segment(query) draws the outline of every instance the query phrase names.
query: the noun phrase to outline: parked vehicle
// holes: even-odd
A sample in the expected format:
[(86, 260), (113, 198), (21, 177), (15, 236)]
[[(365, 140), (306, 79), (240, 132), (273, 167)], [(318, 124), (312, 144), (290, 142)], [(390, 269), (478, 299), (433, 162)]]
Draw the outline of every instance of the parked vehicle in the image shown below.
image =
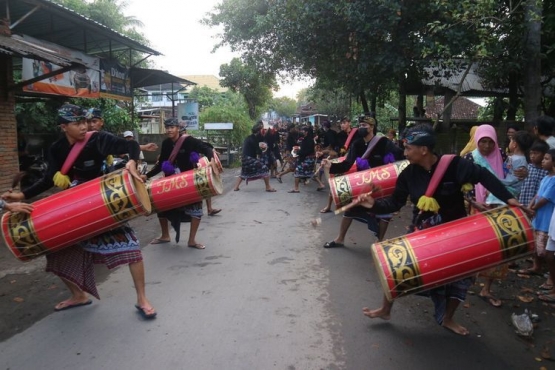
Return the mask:
[(47, 163), (42, 156), (37, 155), (33, 156), (29, 156), (30, 160), (23, 166), (20, 165), (20, 173), (14, 177), (14, 182), (13, 187), (16, 187), (18, 183), (21, 188), (26, 188), (32, 185), (39, 180), (45, 175), (47, 168)]

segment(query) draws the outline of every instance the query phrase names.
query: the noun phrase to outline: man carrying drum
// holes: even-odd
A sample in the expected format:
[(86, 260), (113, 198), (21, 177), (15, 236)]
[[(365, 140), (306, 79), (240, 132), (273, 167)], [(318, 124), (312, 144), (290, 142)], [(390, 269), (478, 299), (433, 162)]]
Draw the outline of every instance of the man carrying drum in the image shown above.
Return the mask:
[[(163, 171), (166, 176), (191, 170), (196, 169), (196, 163), (192, 162), (191, 154), (195, 152), (197, 158), (199, 153), (204, 155), (211, 161), (213, 157), (213, 151), (210, 145), (200, 140), (186, 134), (181, 135), (182, 128), (177, 118), (168, 118), (164, 123), (167, 137), (162, 143), (160, 156), (158, 161), (152, 169), (146, 174), (146, 178), (150, 178)], [(175, 219), (180, 217), (182, 212), (191, 218), (191, 222), (188, 243), (189, 248), (204, 249), (204, 245), (196, 241), (196, 236), (203, 213), (202, 205), (201, 201), (183, 207), (183, 208), (158, 213), (159, 222), (161, 227), (161, 236), (153, 240), (150, 244), (170, 243), (169, 224), (170, 220), (176, 229), (176, 241), (178, 241), (180, 232), (179, 228), (180, 220)]]
[[(364, 115), (360, 119), (357, 137), (349, 147), (345, 161), (334, 163), (326, 159), (322, 160), (322, 165), (326, 171), (332, 174), (339, 174), (346, 173), (355, 163), (358, 171), (378, 167), (402, 159), (402, 151), (385, 137), (376, 136), (377, 130), (377, 124), (375, 119), (370, 115)], [(379, 241), (383, 240), (388, 227), (391, 215), (381, 215), (377, 216), (360, 207), (356, 207), (344, 213), (341, 221), (339, 235), (333, 240), (324, 244), (324, 248), (340, 247), (344, 246), (344, 240), (353, 219), (366, 223), (368, 227), (377, 237)]]
[[(9, 201), (18, 201), (31, 198), (53, 187), (56, 183), (63, 187), (71, 182), (71, 187), (102, 176), (102, 164), (107, 155), (129, 153), (130, 159), (125, 168), (134, 176), (141, 181), (136, 169), (136, 162), (139, 156), (139, 144), (134, 141), (127, 141), (104, 131), (96, 132), (89, 137), (87, 135), (87, 123), (83, 109), (75, 105), (65, 104), (58, 110), (58, 124), (63, 133), (62, 137), (50, 146), (48, 158), (48, 170), (43, 178), (22, 192), (7, 192), (2, 195), (2, 199)], [(149, 319), (154, 318), (157, 314), (145, 294), (144, 264), (137, 237), (127, 223), (124, 226), (116, 228), (71, 247), (46, 255), (47, 261), (46, 271), (52, 272), (61, 278), (71, 293), (71, 297), (54, 306), (56, 311), (64, 310), (91, 304), (87, 293), (99, 299), (94, 272), (94, 263), (103, 263), (110, 269), (128, 263), (137, 294), (137, 302), (135, 306), (144, 318)], [(78, 154), (71, 149), (79, 142), (86, 142), (83, 148)], [(60, 172), (64, 167), (70, 167), (66, 174)], [(66, 161), (68, 157), (72, 157), (68, 164)]]
[[(405, 205), (408, 196), (413, 204), (418, 204), (420, 198), (425, 194), (433, 174), (437, 168), (440, 157), (433, 152), (436, 140), (433, 130), (429, 125), (423, 124), (409, 129), (404, 140), (404, 154), (411, 164), (400, 173), (397, 180), (394, 192), (391, 197), (380, 199), (373, 199), (370, 194), (365, 194), (358, 197), (359, 204), (378, 214), (395, 212)], [(412, 229), (421, 229), (439, 224), (464, 218), (466, 214), (462, 185), (469, 183), (474, 184), (481, 183), (497, 197), (512, 206), (523, 207), (519, 203), (495, 176), (485, 169), (457, 156), (452, 159), (439, 181), (438, 185), (433, 195), (439, 206), (438, 212), (423, 212), (415, 206), (413, 210), (413, 222)], [(467, 291), (472, 284), (473, 278), (469, 277), (429, 290), (428, 293), (434, 303), (435, 311), (434, 316), (438, 324), (460, 335), (468, 335), (469, 331), (461, 325), (454, 321), (454, 315), (459, 304), (465, 300)], [(382, 307), (374, 310), (363, 308), (363, 314), (371, 318), (381, 318), (389, 321), (393, 304), (384, 295)]]

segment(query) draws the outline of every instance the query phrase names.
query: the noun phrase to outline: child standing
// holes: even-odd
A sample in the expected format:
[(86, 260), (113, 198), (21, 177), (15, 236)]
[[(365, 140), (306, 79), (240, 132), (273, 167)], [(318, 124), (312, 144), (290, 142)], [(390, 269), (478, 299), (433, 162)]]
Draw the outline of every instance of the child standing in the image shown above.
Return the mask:
[[(525, 131), (518, 131), (510, 138), (509, 149), (512, 154), (508, 156), (503, 165), (503, 173), (505, 178), (500, 180), (514, 197), (518, 200), (524, 180), (520, 180), (515, 174), (515, 170), (528, 167), (527, 158), (528, 152), (534, 140), (531, 134)], [(482, 271), (479, 275), (486, 278), (483, 286), (479, 294), (479, 297), (490, 303), (493, 307), (500, 307), (502, 304), (501, 300), (495, 298), (491, 289), (494, 280), (506, 278), (508, 271), (509, 264), (505, 264)], [(486, 197), (485, 203), (493, 208), (498, 206), (505, 205), (505, 203), (490, 193)]]
[[(542, 168), (543, 159), (549, 148), (548, 144), (545, 141), (537, 139), (533, 144), (529, 152), (530, 163), (528, 165), (528, 175), (523, 182), (519, 199), (520, 203), (530, 208), (533, 206), (535, 200), (539, 190), (540, 184), (543, 178), (548, 175), (548, 171)], [(541, 273), (541, 262), (545, 254), (545, 250), (547, 239), (547, 228), (541, 232), (535, 235), (536, 251), (533, 257), (533, 264), (531, 268), (519, 270), (516, 273), (526, 275), (536, 275)]]
[(541, 285), (538, 299), (548, 302), (555, 302), (555, 290), (553, 286), (553, 282), (555, 278), (555, 219), (552, 215), (555, 208), (555, 149), (550, 149), (545, 155), (541, 166), (548, 171), (548, 175), (541, 181), (540, 188), (537, 195), (534, 200), (531, 209), (536, 212), (533, 225), (536, 230), (547, 229), (548, 233), (545, 255), (549, 273), (549, 277), (545, 283)]
[[(511, 138), (509, 145), (509, 149), (513, 155), (508, 156), (504, 163), (503, 167), (505, 178), (500, 180), (511, 193), (518, 199), (524, 180), (519, 179), (515, 174), (515, 170), (528, 167), (527, 156), (528, 152), (533, 142), (533, 138), (532, 135), (525, 131), (517, 131)], [(490, 205), (495, 204), (505, 204), (492, 194), (488, 194), (486, 200), (486, 204)]]

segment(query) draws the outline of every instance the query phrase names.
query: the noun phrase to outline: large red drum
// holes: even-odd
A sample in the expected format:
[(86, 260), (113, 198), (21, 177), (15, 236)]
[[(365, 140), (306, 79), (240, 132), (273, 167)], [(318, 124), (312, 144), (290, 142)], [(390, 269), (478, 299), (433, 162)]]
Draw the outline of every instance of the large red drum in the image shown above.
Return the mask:
[[(356, 163), (352, 163), (354, 164), (350, 167), (348, 171), (342, 174), (343, 175), (350, 174), (356, 172), (357, 172), (357, 167)], [(346, 157), (344, 156), (336, 158), (335, 158), (330, 161), (333, 163), (340, 163), (344, 161)], [(332, 174), (331, 176), (333, 176)]]
[(19, 213), (6, 213), (2, 216), (1, 225), (3, 240), (15, 257), (22, 261), (26, 261), (44, 254), (57, 251), (114, 228), (127, 221), (151, 211), (150, 201), (144, 184), (136, 179), (126, 170), (120, 170), (82, 184), (33, 203), (34, 209), (30, 215)]
[(398, 176), (409, 164), (409, 160), (404, 160), (362, 171), (351, 173), (345, 175), (330, 177), (329, 182), (330, 190), (335, 204), (337, 208), (347, 205), (361, 194), (367, 193), (372, 190), (373, 186), (379, 186), (382, 190), (373, 194), (373, 198), (381, 198), (389, 196), (393, 193)]
[(148, 194), (154, 211), (158, 212), (165, 211), (201, 201), (204, 199), (219, 195), (223, 193), (223, 186), (219, 174), (210, 166), (195, 169), (153, 180), (147, 186)]
[(505, 206), (419, 231), (400, 237), (373, 244), (371, 249), (377, 272), (386, 296), (390, 301), (398, 297), (431, 289), (455, 281), (491, 267), (526, 256), (534, 250), (534, 238), (531, 222), (520, 208)]
[[(218, 173), (222, 173), (223, 171), (223, 167), (219, 158), (217, 154), (215, 152), (213, 156), (214, 160), (214, 164), (215, 168), (218, 172)], [(199, 159), (198, 163), (198, 167), (201, 168), (207, 167), (211, 165), (211, 161), (206, 157), (204, 156)]]

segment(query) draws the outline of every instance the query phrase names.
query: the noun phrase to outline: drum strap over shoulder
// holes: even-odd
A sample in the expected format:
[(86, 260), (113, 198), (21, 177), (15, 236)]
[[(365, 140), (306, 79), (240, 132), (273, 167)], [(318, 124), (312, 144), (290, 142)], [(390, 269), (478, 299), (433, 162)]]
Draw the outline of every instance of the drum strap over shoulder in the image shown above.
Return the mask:
[(67, 175), (67, 174), (82, 151), (89, 140), (96, 131), (90, 131), (86, 133), (85, 139), (81, 141), (77, 141), (72, 148), (68, 156), (64, 162), (60, 171), (63, 175)]
[(180, 136), (180, 137), (176, 142), (172, 151), (168, 159), (169, 162), (173, 164), (174, 161), (184, 141), (189, 135), (185, 134), (184, 134)]
[(439, 210), (439, 205), (433, 196), (441, 180), (445, 174), (450, 163), (454, 159), (455, 155), (451, 154), (449, 155), (445, 155), (441, 157), (435, 171), (434, 172), (426, 190), (425, 194), (421, 196), (417, 204), (417, 208), (423, 211), (429, 211), (437, 213)]
[(91, 131), (87, 132), (84, 140), (76, 142), (70, 151), (69, 155), (64, 162), (60, 171), (57, 171), (53, 177), (53, 181), (56, 186), (62, 189), (66, 189), (70, 186), (71, 182), (70, 178), (67, 175), (78, 157), (93, 134), (97, 132)]
[(345, 143), (345, 148), (348, 149), (350, 145), (350, 144), (353, 139), (355, 135), (358, 130), (357, 128), (352, 128), (349, 134)]
[(370, 141), (368, 144), (368, 146), (365, 152), (361, 158), (364, 159), (368, 159), (372, 151), (376, 146), (382, 137), (376, 136), (374, 136)]

